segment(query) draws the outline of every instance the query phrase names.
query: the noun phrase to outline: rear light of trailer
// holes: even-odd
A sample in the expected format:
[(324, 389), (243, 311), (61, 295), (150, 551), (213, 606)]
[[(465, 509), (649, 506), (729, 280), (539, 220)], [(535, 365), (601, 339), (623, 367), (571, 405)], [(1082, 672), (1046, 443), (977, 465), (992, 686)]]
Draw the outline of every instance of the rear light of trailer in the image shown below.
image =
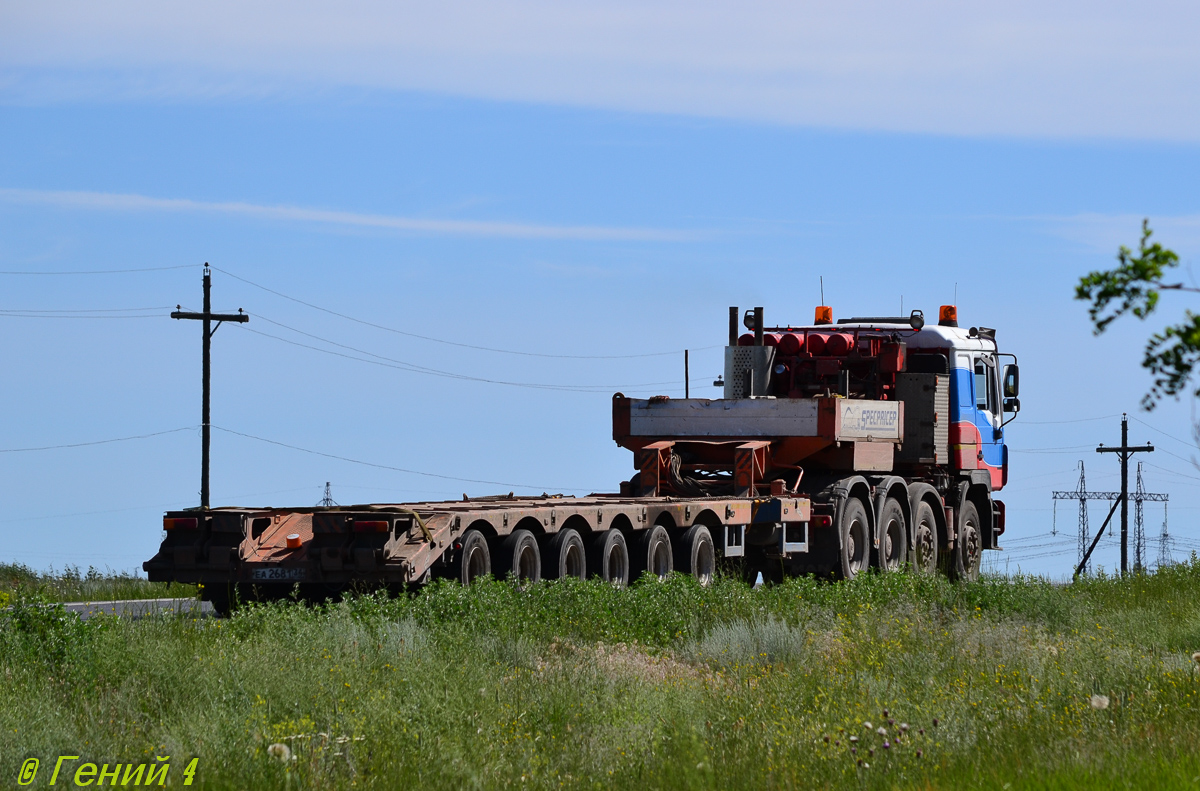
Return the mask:
[(817, 514), (813, 514), (810, 519), (812, 527), (828, 527), (832, 526), (832, 517), (829, 515)]
[(385, 520), (356, 520), (354, 524), (354, 532), (387, 532), (389, 529), (389, 522)]
[(199, 521), (197, 517), (185, 518), (176, 518), (164, 517), (163, 522), (163, 530), (174, 530), (187, 529), (194, 530), (199, 528)]

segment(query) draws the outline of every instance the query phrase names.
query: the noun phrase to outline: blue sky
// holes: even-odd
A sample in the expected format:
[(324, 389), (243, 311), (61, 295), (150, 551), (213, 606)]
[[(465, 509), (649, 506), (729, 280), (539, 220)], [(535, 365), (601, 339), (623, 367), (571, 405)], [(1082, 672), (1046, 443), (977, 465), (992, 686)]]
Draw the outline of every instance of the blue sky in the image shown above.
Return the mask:
[[(339, 502), (397, 501), (510, 491), (609, 491), (632, 472), (630, 455), (610, 441), (610, 394), (682, 394), (682, 349), (692, 349), (692, 394), (715, 394), (727, 305), (765, 305), (768, 321), (806, 321), (819, 300), (818, 277), (838, 315), (880, 313), (957, 301), (963, 322), (996, 327), (1002, 348), (1021, 357), (1024, 411), (1011, 428), (1010, 547), (998, 564), (1059, 576), (1073, 559), (1074, 510), (1061, 503), (1058, 538), (1050, 537), (1052, 489), (1072, 489), (1083, 457), (1091, 488), (1117, 488), (1116, 463), (1090, 449), (1119, 440), (1119, 413), (1135, 415), (1131, 439), (1160, 447), (1145, 459), (1147, 488), (1170, 493), (1172, 534), (1200, 546), (1190, 399), (1139, 412), (1148, 378), (1138, 365), (1144, 337), (1195, 302), (1173, 294), (1149, 323), (1124, 320), (1095, 339), (1071, 287), (1083, 272), (1111, 265), (1118, 244), (1134, 244), (1144, 216), (1190, 268), (1200, 247), (1199, 154), (1193, 52), (1180, 41), (1198, 26), (1194, 10), (1163, 3), (1127, 20), (1118, 6), (943, 13), (933, 3), (902, 19), (881, 6), (754, 6), (736, 17), (718, 4), (687, 15), (675, 4), (513, 5), (504, 14), (465, 2), (427, 10), (359, 3), (337, 17), (310, 5), (217, 4), (195, 18), (156, 16), (134, 1), (99, 19), (72, 3), (0, 8), (0, 187), (0, 271), (42, 273), (184, 267), (97, 275), (0, 274), (1, 350), (0, 557), (34, 565), (136, 567), (156, 549), (160, 511), (197, 502), (199, 450), (199, 327), (165, 317), (176, 304), (199, 308), (201, 263), (214, 264), (214, 308), (250, 312), (249, 325), (222, 327), (214, 339), (214, 503), (313, 504), (328, 479)], [(155, 437), (83, 447), (12, 451), (158, 433)], [(1147, 507), (1148, 533), (1157, 537), (1162, 510)], [(358, 464), (275, 445), (265, 440), (377, 465)], [(1102, 544), (1099, 561), (1111, 569), (1117, 550)]]

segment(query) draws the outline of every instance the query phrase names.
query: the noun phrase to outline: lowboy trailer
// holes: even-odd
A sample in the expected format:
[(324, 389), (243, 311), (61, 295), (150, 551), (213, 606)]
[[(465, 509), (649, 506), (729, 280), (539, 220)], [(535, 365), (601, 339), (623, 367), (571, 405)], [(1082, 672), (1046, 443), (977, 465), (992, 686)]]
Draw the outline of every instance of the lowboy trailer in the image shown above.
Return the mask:
[(457, 501), (299, 508), (213, 508), (166, 512), (160, 551), (143, 565), (151, 580), (202, 584), (205, 597), (224, 612), (238, 599), (285, 596), (297, 588), (305, 598), (324, 599), (354, 588), (410, 588), (440, 576), (468, 583), (491, 574), (529, 580), (592, 576), (622, 586), (648, 572), (662, 578), (676, 570), (707, 584), (719, 568), (772, 582), (799, 573), (846, 580), (873, 566), (884, 573), (906, 568), (968, 580), (978, 576), (982, 550), (1000, 549), (1005, 507), (993, 496), (1007, 480), (1008, 458), (1003, 439), (1004, 415), (1019, 411), (1017, 359), (1002, 367), (994, 330), (958, 327), (955, 306), (942, 306), (937, 326), (926, 326), (920, 310), (905, 318), (850, 318), (833, 323), (831, 308), (821, 306), (812, 325), (766, 328), (761, 307), (745, 314), (746, 334), (738, 334), (738, 309), (731, 307), (722, 399), (613, 396), (613, 439), (634, 453), (636, 473), (613, 494), (481, 497)]

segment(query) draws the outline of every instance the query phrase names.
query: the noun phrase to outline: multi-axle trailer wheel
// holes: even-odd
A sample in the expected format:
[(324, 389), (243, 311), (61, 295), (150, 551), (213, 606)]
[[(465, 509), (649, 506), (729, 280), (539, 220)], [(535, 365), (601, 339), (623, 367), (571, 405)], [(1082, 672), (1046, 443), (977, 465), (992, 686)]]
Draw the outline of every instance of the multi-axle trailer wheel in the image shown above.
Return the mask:
[(651, 528), (635, 532), (631, 538), (618, 528), (597, 532), (586, 541), (577, 530), (567, 528), (539, 539), (527, 530), (519, 529), (503, 537), (488, 538), (480, 530), (468, 529), (455, 544), (451, 559), (437, 574), (467, 585), (483, 577), (514, 578), (525, 583), (571, 577), (582, 579), (596, 578), (623, 588), (647, 572), (663, 580), (674, 571), (692, 575), (704, 586), (710, 585), (716, 576), (717, 554), (711, 531), (706, 526), (696, 525), (682, 532), (673, 543), (669, 530), (659, 524)]

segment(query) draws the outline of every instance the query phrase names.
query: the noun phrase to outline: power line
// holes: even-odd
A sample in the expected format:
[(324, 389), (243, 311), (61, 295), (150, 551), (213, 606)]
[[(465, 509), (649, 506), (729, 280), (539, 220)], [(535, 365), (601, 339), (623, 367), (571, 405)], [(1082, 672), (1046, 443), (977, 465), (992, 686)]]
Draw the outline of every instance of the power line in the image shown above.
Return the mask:
[[(481, 351), (522, 356), (559, 359), (627, 359), (679, 355), (683, 349), (673, 351), (620, 355), (574, 355), (552, 354), (505, 349), (461, 343), (401, 330), (362, 319), (346, 314), (291, 296), (249, 280), (217, 267), (212, 268), (249, 285), (290, 301), (355, 323), (404, 336), (441, 344)], [(704, 350), (719, 347), (715, 345), (696, 350)]]
[(74, 448), (121, 442), (148, 438), (186, 431), (195, 430), (196, 426), (188, 426), (159, 432), (93, 441), (58, 445), (35, 447), (0, 449), (0, 453), (13, 453), (39, 451)]
[(573, 392), (592, 393), (625, 388), (663, 386), (677, 384), (673, 381), (612, 385), (579, 385), (519, 382), (478, 377), (430, 368), (387, 357), (325, 339), (278, 323), (256, 314), (258, 318), (286, 329), (331, 345), (346, 349), (376, 359), (368, 359), (300, 342), (257, 330), (245, 328), (249, 332), (309, 350), (388, 368), (452, 379), (535, 389)]
[(1042, 421), (1032, 421), (1022, 420), (1020, 425), (1054, 425), (1096, 421), (1108, 419), (1119, 416), (1114, 414), (1091, 418), (1076, 419), (1068, 420)]
[(66, 314), (89, 313), (125, 313), (169, 310), (172, 306), (154, 306), (152, 307), (105, 309), (0, 309), (0, 313), (10, 313), (14, 312), (38, 314)]
[(21, 318), (95, 320), (138, 319), (160, 318), (160, 316), (153, 314), (115, 315), (92, 315), (76, 314), (56, 315), (41, 313), (28, 313), (8, 311), (0, 311), (0, 318)]
[(1158, 428), (1134, 416), (1133, 419), (1144, 426), (1174, 441), (1187, 446), (1193, 450), (1197, 449), (1195, 444), (1179, 439), (1173, 435)]
[(0, 275), (31, 276), (57, 276), (117, 274), (151, 272), (194, 268), (194, 264), (172, 266), (130, 269), (102, 270), (45, 271), (0, 271)]
[(451, 476), (374, 463), (305, 448), (249, 434), (220, 427), (214, 425), (213, 428), (226, 433), (309, 454), (374, 468), (446, 480), (502, 486), (509, 486), (526, 489), (549, 491), (555, 489), (566, 491), (583, 491), (585, 487), (553, 487), (537, 486), (519, 483), (472, 479)]

